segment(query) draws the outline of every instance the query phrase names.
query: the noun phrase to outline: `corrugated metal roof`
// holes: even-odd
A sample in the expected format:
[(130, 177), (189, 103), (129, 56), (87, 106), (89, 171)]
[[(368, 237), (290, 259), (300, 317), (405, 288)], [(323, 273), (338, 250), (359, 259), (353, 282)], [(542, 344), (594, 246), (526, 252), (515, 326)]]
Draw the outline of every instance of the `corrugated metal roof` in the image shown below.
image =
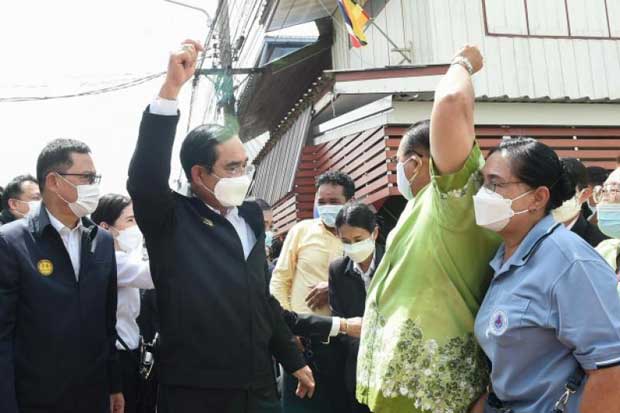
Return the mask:
[(263, 199), (272, 205), (293, 190), (293, 186), (295, 174), (302, 150), (308, 136), (311, 120), (312, 106), (308, 106), (296, 120), (292, 126), (275, 144), (269, 153), (263, 158), (258, 167), (254, 184), (252, 191), (252, 195)]
[(267, 32), (274, 31), (297, 25), (314, 21), (331, 15), (337, 8), (337, 0), (275, 0), (270, 20), (267, 25)]
[[(620, 98), (616, 99), (605, 98), (601, 99), (593, 99), (586, 97), (577, 99), (568, 97), (556, 98), (552, 98), (548, 96), (540, 97), (530, 97), (528, 96), (512, 97), (506, 95), (496, 96), (481, 95), (476, 97), (477, 102), (515, 103), (577, 103), (616, 104), (620, 103)], [(408, 94), (398, 94), (394, 95), (394, 99), (398, 101), (420, 101), (429, 102), (434, 100), (434, 93), (424, 92), (426, 93)]]
[(245, 143), (244, 144), (250, 163), (253, 161), (263, 148), (269, 139), (271, 135), (267, 132)]

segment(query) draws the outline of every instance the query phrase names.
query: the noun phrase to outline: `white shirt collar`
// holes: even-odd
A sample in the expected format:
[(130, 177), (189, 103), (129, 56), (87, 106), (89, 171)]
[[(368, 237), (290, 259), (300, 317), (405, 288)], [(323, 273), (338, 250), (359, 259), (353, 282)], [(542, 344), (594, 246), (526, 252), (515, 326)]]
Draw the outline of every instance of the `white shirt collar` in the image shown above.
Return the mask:
[(203, 201), (204, 204), (214, 212), (225, 217), (231, 216), (232, 217), (238, 216), (238, 208), (236, 207), (229, 209), (227, 214), (226, 215), (222, 215), (220, 210), (217, 209), (213, 207), (207, 203)]
[(579, 219), (581, 215), (581, 213), (577, 215), (572, 222), (567, 225), (567, 228), (570, 232), (574, 226)]
[(372, 260), (368, 269), (368, 271), (364, 272), (358, 263), (353, 262), (353, 267), (356, 272), (361, 276), (366, 276), (370, 274), (374, 271), (375, 267), (376, 249), (374, 253), (373, 251), (373, 255)]
[(62, 233), (60, 232), (65, 230), (70, 232), (80, 230), (82, 227), (82, 223), (81, 219), (78, 219), (78, 222), (75, 228), (71, 229), (69, 228), (60, 221), (46, 208), (46, 212), (48, 215), (50, 222), (50, 223), (58, 233)]

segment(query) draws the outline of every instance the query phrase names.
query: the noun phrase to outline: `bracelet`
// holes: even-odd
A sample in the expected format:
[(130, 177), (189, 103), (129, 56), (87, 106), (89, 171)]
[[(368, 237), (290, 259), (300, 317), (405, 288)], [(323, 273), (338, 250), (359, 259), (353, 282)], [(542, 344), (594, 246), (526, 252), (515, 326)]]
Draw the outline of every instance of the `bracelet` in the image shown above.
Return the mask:
[(457, 56), (452, 60), (451, 65), (459, 65), (465, 68), (471, 76), (474, 72), (473, 67), (471, 63), (466, 57), (462, 56)]

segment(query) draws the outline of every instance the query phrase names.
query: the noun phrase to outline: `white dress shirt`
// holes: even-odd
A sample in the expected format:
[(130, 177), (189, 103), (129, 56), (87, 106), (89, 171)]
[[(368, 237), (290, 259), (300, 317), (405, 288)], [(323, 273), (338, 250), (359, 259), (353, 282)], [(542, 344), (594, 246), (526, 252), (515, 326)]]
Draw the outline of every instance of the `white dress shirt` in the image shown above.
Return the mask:
[(373, 254), (372, 260), (370, 265), (367, 271), (363, 271), (359, 264), (355, 262), (353, 267), (355, 272), (359, 275), (360, 275), (364, 283), (366, 291), (368, 291), (369, 286), (371, 279), (371, 275), (375, 270), (375, 258), (376, 250)]
[(59, 234), (68, 253), (75, 273), (76, 281), (79, 281), (81, 246), (81, 237), (83, 229), (81, 220), (78, 220), (78, 223), (75, 228), (71, 229), (66, 226), (51, 214), (49, 210), (46, 208), (47, 213), (51, 224)]
[[(122, 251), (116, 251), (118, 296), (117, 311), (117, 320), (116, 329), (119, 336), (132, 351), (139, 347), (140, 333), (139, 327), (136, 320), (140, 313), (140, 293), (139, 289), (153, 289), (154, 287), (151, 276), (149, 262), (143, 260), (139, 253), (133, 253), (129, 254)], [(118, 350), (127, 350), (117, 341), (116, 345)]]

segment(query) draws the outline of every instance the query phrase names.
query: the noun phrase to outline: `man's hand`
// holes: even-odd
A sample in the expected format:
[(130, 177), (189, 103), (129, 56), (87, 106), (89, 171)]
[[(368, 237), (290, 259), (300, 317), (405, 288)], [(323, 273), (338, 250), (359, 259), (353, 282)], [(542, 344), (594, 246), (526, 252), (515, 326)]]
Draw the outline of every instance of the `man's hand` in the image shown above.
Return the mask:
[(298, 379), (298, 385), (296, 391), (296, 396), (302, 399), (307, 396), (312, 399), (315, 389), (315, 383), (313, 375), (311, 370), (307, 365), (293, 373), (293, 376)]
[(203, 47), (198, 42), (191, 40), (186, 40), (182, 45), (180, 49), (170, 54), (166, 79), (160, 91), (159, 97), (175, 101), (182, 87), (189, 79), (193, 77), (196, 68), (198, 53), (204, 51)]
[(478, 47), (470, 45), (466, 45), (454, 56), (456, 57), (461, 56), (467, 59), (471, 63), (473, 70), (473, 74), (474, 74), (481, 70), (484, 64), (483, 61), (483, 57)]
[(110, 395), (110, 412), (113, 413), (124, 413), (125, 403), (124, 397), (122, 393), (116, 393)]
[(359, 338), (361, 335), (362, 323), (363, 319), (360, 317), (353, 317), (355, 318), (350, 318), (346, 320), (347, 322), (347, 329), (346, 334), (351, 337)]
[(327, 282), (320, 282), (315, 285), (305, 299), (307, 304), (312, 310), (316, 310), (328, 304), (328, 298), (329, 290)]

